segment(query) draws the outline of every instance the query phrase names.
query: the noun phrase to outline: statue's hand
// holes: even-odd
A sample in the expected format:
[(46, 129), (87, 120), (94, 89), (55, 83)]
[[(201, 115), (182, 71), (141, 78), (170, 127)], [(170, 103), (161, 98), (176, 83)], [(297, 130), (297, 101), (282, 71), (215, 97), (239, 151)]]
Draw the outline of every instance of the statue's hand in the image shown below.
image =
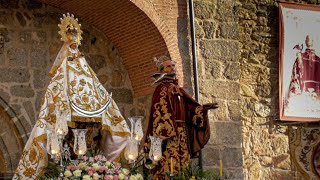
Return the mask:
[(219, 107), (217, 103), (206, 103), (208, 104), (204, 104), (203, 107), (204, 110), (215, 109)]

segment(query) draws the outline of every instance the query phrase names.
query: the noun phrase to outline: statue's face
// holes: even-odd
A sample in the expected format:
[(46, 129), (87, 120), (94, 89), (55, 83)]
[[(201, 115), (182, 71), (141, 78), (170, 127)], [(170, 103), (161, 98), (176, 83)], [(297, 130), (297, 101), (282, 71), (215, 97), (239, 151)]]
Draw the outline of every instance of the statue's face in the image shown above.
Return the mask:
[(69, 42), (72, 43), (76, 42), (77, 38), (77, 33), (76, 29), (68, 29), (68, 31), (66, 33), (67, 37)]
[(76, 43), (72, 43), (70, 46), (71, 49), (76, 49), (77, 48), (77, 44)]
[(175, 62), (174, 64), (174, 62), (170, 60), (167, 60), (163, 62), (163, 66), (164, 66), (163, 72), (168, 73), (166, 74), (172, 75), (176, 74)]
[(305, 42), (307, 47), (309, 48), (313, 46), (313, 40), (311, 36), (309, 35), (307, 35), (306, 38)]

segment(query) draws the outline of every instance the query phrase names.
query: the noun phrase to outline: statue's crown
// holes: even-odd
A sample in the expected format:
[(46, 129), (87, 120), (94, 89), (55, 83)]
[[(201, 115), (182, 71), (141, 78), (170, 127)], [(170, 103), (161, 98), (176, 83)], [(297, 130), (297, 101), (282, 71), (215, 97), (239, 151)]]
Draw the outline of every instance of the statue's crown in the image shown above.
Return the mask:
[(75, 43), (78, 45), (82, 44), (81, 43), (82, 37), (81, 38), (82, 30), (80, 29), (81, 25), (81, 24), (78, 23), (78, 19), (73, 17), (75, 16), (72, 14), (67, 13), (67, 15), (63, 14), (63, 18), (60, 18), (61, 24), (58, 24), (60, 31), (58, 32), (61, 36), (61, 40), (65, 42)]

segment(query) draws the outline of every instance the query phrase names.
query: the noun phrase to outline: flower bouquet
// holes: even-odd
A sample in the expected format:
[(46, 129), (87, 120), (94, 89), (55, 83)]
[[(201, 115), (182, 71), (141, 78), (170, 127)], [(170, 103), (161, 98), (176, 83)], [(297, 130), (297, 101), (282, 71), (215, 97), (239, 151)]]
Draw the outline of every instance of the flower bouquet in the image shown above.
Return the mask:
[[(93, 157), (90, 157), (84, 156), (82, 161), (75, 161), (69, 162), (63, 174), (64, 175), (63, 180), (139, 180), (143, 180), (143, 176), (138, 173), (134, 173), (136, 174), (131, 173), (129, 169), (122, 167), (121, 163), (108, 161), (103, 155), (97, 155)], [(62, 180), (61, 178), (55, 178), (58, 179)], [(51, 178), (53, 178), (52, 175)]]

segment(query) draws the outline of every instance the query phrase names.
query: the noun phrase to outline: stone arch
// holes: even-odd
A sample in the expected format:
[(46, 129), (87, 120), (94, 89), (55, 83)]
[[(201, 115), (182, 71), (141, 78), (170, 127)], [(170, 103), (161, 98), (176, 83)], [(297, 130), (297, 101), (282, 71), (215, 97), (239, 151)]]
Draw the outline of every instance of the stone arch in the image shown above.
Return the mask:
[(3, 154), (4, 154), (2, 150), (0, 150), (0, 163), (2, 166), (1, 165), (0, 168), (0, 177), (1, 175), (1, 174), (5, 174), (7, 171), (7, 166), (3, 166), (5, 164), (7, 160), (6, 157), (3, 156)]
[[(119, 51), (121, 55), (123, 63), (127, 70), (130, 78), (135, 97), (152, 94), (153, 89), (150, 85), (150, 75), (157, 70), (153, 61), (153, 57), (162, 55), (169, 53), (171, 57), (181, 65), (182, 61), (179, 52), (177, 43), (175, 42), (171, 32), (164, 21), (153, 10), (151, 3), (152, 2), (107, 0), (103, 1), (97, 0), (79, 2), (74, 0), (66, 1), (59, 1), (39, 0), (44, 3), (67, 11), (73, 14), (102, 31), (115, 45)], [(183, 70), (181, 68), (178, 74), (182, 75)]]
[(0, 135), (0, 163), (2, 166), (0, 168), (0, 175), (3, 174), (5, 174), (9, 172), (13, 172), (14, 171), (12, 165), (11, 157), (10, 157), (8, 149), (5, 144), (3, 139)]
[(10, 174), (14, 172), (16, 168), (24, 146), (27, 140), (26, 130), (23, 127), (19, 119), (17, 118), (15, 113), (9, 105), (0, 97), (0, 120), (1, 124), (0, 133), (0, 164), (3, 165), (0, 170), (0, 174)]

